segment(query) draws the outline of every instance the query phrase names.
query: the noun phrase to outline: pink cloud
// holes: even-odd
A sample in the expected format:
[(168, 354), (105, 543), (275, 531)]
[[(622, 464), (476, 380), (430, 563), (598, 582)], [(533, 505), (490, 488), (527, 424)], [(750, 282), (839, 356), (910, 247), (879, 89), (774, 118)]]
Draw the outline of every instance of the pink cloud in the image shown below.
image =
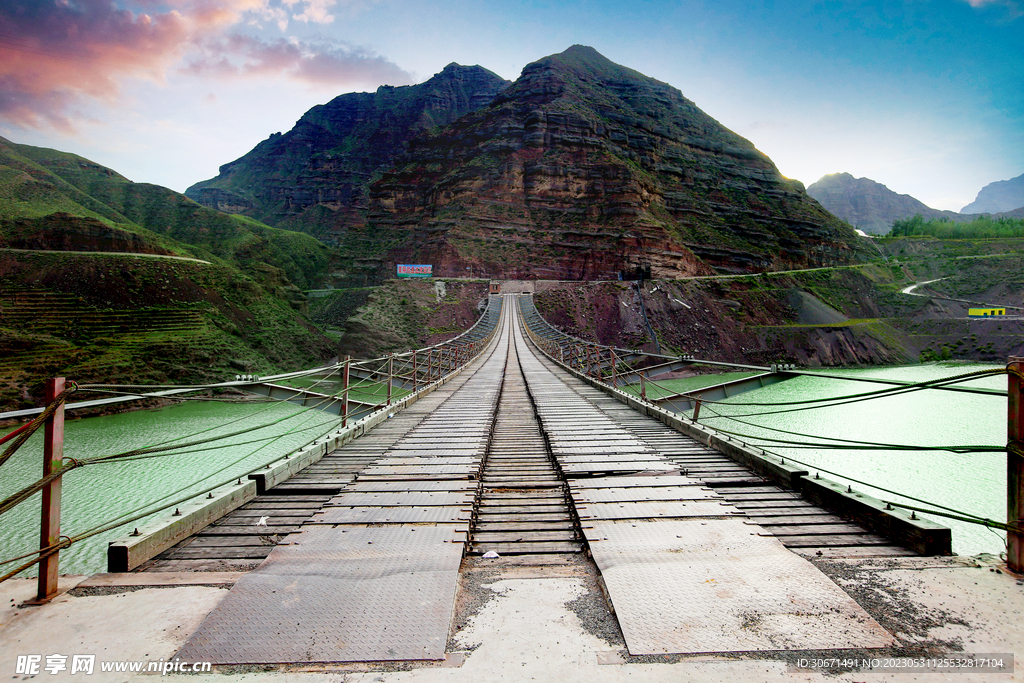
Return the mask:
[(319, 85), (342, 85), (358, 82), (376, 82), (392, 84), (412, 83), (411, 75), (385, 58), (362, 50), (345, 48), (333, 45), (314, 44), (281, 39), (269, 42), (250, 36), (238, 34), (209, 41), (202, 46), (203, 54), (189, 63), (185, 70), (191, 74), (229, 77), (281, 75)]
[[(31, 127), (53, 126), (67, 131), (73, 128), (74, 108), (91, 99), (111, 103), (120, 100), (122, 80), (131, 77), (161, 82), (169, 70), (187, 55), (195, 55), (183, 72), (201, 75), (263, 76), (281, 75), (317, 84), (342, 85), (353, 82), (411, 83), (410, 75), (382, 56), (329, 44), (320, 45), (270, 41), (239, 35), (227, 35), (228, 29), (246, 20), (271, 22), (284, 29), (290, 13), (266, 0), (136, 0), (136, 6), (147, 12), (134, 12), (118, 8), (112, 0), (0, 0), (0, 117), (16, 125)], [(293, 19), (326, 22), (334, 19), (327, 13), (335, 0), (295, 0), (287, 5), (290, 11), (304, 10)]]

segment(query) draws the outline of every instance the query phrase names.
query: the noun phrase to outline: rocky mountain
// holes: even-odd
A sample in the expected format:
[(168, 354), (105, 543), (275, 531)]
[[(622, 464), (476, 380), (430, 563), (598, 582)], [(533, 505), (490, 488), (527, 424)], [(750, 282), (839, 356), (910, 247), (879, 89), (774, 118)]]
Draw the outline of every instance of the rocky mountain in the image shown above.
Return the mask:
[(1024, 207), (1024, 174), (1008, 180), (994, 182), (985, 186), (978, 194), (975, 201), (962, 208), (961, 213), (969, 214), (1010, 212)]
[[(435, 274), (582, 279), (616, 278), (620, 271), (649, 265), (657, 277), (719, 272), (742, 272), (847, 262), (857, 248), (854, 232), (811, 199), (800, 183), (783, 178), (771, 161), (746, 140), (725, 128), (671, 86), (609, 61), (591, 47), (575, 46), (526, 66), (518, 80), (508, 87), (491, 82), (494, 99), (441, 127), (418, 127), (401, 154), (373, 170), (369, 155), (359, 161), (319, 146), (310, 154), (304, 133), (323, 113), (311, 110), (293, 131), (264, 142), (243, 159), (223, 167), (220, 177), (189, 189), (190, 196), (231, 185), (232, 196), (249, 201), (273, 187), (281, 220), (321, 236), (329, 227), (341, 246), (349, 273), (364, 272), (383, 278), (397, 262), (433, 263)], [(234, 204), (273, 223), (275, 217), (238, 201)], [(359, 187), (366, 187), (368, 202), (348, 198)], [(467, 68), (451, 66), (425, 85)], [(284, 197), (303, 197), (305, 209)], [(333, 204), (323, 201), (331, 192), (339, 196)], [(377, 116), (391, 117), (381, 103)], [(357, 101), (344, 95), (334, 103)]]
[(960, 215), (956, 212), (933, 209), (909, 195), (896, 193), (884, 185), (867, 178), (854, 178), (850, 173), (836, 173), (824, 176), (807, 188), (807, 193), (831, 213), (866, 232), (873, 234), (888, 234), (894, 220), (911, 217), (918, 214), (927, 219), (938, 218), (947, 218), (955, 221), (968, 220), (973, 217)]
[(424, 83), (411, 86), (382, 86), (374, 93), (355, 93), (342, 95), (305, 113), (290, 132), (273, 134), (240, 159), (221, 166), (218, 177), (197, 183), (186, 190), (186, 195), (201, 204), (223, 211), (248, 215), (275, 226), (302, 230), (329, 239), (332, 233), (363, 224), (363, 213), (368, 206), (367, 187), (377, 171), (405, 150), (410, 138), (447, 124), (469, 112), (486, 105), (509, 83), (481, 66), (461, 66), (453, 63)]

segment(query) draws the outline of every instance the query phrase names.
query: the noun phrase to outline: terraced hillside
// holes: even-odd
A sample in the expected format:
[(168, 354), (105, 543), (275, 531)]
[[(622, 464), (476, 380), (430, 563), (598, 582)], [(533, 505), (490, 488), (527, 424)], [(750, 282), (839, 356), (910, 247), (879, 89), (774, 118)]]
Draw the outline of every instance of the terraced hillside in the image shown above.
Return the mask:
[(178, 383), (220, 381), (241, 371), (267, 373), (310, 367), (336, 355), (334, 344), (305, 317), (306, 300), (302, 290), (318, 283), (327, 268), (326, 250), (313, 238), (207, 209), (165, 188), (133, 183), (111, 170), (71, 154), (14, 144), (0, 138), (0, 410), (39, 405), (43, 380), (56, 374), (87, 383)]

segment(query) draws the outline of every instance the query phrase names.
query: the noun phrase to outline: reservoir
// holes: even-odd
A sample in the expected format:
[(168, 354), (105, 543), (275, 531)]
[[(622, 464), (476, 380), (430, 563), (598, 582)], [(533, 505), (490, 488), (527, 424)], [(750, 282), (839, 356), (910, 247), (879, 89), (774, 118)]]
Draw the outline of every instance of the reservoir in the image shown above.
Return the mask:
[[(64, 476), (61, 532), (73, 536), (128, 514), (152, 508), (161, 500), (173, 500), (244, 475), (340, 426), (339, 417), (286, 404), (261, 402), (242, 403), (196, 400), (164, 408), (66, 421), (65, 457), (84, 458), (117, 453), (177, 441), (192, 441), (235, 432), (242, 433), (227, 439), (136, 460), (89, 465)], [(704, 405), (699, 420), (706, 425), (747, 435), (814, 442), (805, 437), (772, 433), (774, 428), (811, 436), (911, 445), (1006, 445), (1006, 397), (928, 390), (831, 407), (790, 412), (742, 403), (771, 403), (848, 395), (877, 390), (885, 385), (804, 376), (737, 396), (726, 404)], [(940, 451), (912, 451), (794, 448), (763, 442), (767, 450), (804, 463), (813, 474), (818, 468), (1004, 523), (1006, 516), (1006, 453), (959, 454)], [(40, 495), (36, 495), (0, 518), (0, 561), (38, 548)], [(60, 573), (85, 574), (106, 571), (106, 544), (146, 522), (143, 518), (85, 540), (60, 553)], [(821, 370), (827, 374), (918, 382), (996, 366), (954, 363), (884, 368)], [(5, 497), (38, 479), (42, 468), (42, 429), (1, 468), (0, 496)], [(953, 529), (953, 549), (957, 554), (998, 553), (1005, 549), (1004, 533), (943, 518), (930, 518)], [(1002, 375), (972, 381), (966, 385), (1006, 390), (1006, 377)], [(900, 502), (900, 497), (850, 481), (855, 491)], [(823, 477), (849, 483), (843, 477), (821, 471)], [(743, 421), (715, 416), (714, 411)]]

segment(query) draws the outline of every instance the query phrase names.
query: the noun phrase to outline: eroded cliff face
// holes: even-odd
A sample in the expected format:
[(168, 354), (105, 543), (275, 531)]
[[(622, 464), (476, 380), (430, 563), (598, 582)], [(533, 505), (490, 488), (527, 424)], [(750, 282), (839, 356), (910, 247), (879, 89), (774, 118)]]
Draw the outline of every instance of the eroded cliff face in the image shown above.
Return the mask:
[(395, 87), (382, 85), (375, 93), (348, 93), (307, 111), (290, 132), (273, 134), (240, 159), (221, 166), (218, 177), (195, 184), (186, 191), (186, 195), (204, 205), (227, 212), (247, 214), (275, 226), (306, 231), (327, 239), (351, 226), (363, 225), (363, 211), (368, 204), (366, 188), (376, 170), (404, 151), (411, 138), (488, 104), (509, 82), (481, 67), (450, 64), (440, 73), (420, 85)]
[(619, 271), (650, 264), (653, 276), (667, 278), (715, 272), (746, 272), (841, 263), (852, 257), (854, 232), (808, 197), (799, 183), (783, 178), (773, 164), (748, 141), (721, 126), (670, 86), (608, 61), (590, 47), (576, 46), (527, 66), (521, 77), (486, 106), (442, 129), (412, 140), (406, 153), (372, 185), (368, 224), (390, 235), (408, 234), (407, 243), (390, 251), (390, 259), (433, 263), (437, 275), (473, 274), (507, 278), (614, 279)]

